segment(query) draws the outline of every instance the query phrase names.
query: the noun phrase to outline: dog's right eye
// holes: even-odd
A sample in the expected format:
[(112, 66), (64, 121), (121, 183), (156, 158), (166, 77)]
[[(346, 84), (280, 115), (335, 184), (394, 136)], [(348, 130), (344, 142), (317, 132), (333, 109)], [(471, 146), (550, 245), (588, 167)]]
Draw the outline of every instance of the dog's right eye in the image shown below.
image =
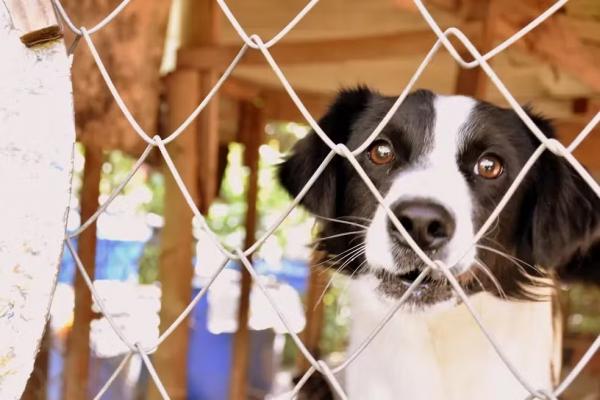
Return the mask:
[(383, 140), (379, 140), (372, 143), (368, 151), (369, 158), (374, 164), (379, 165), (383, 165), (387, 164), (391, 162), (395, 159), (395, 155), (392, 146), (387, 142)]

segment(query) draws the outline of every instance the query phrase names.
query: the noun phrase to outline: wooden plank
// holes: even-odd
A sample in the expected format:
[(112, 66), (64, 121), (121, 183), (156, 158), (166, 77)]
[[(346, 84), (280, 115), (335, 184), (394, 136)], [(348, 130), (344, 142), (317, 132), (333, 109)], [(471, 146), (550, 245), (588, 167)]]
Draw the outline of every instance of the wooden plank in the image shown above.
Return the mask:
[(51, 344), (50, 335), (50, 325), (48, 321), (40, 344), (39, 351), (34, 363), (34, 367), (24, 392), (20, 400), (46, 400), (48, 378), (49, 354)]
[[(199, 135), (199, 171), (197, 183), (199, 195), (199, 204), (201, 212), (206, 213), (218, 191), (218, 157), (219, 135), (219, 93), (217, 93), (198, 118), (197, 134)], [(182, 4), (182, 51), (186, 52), (191, 46), (214, 46), (218, 41), (221, 29), (220, 22), (220, 9), (214, 1), (206, 0), (195, 1), (191, 0), (184, 0)], [(219, 71), (209, 64), (198, 68), (200, 74), (199, 91), (197, 100), (198, 104), (215, 85), (219, 77)], [(178, 68), (182, 67), (178, 63)]]
[[(248, 182), (246, 199), (247, 207), (245, 226), (246, 233), (245, 240), (245, 248), (250, 247), (256, 240), (256, 230), (258, 218), (257, 212), (258, 188), (259, 148), (264, 141), (265, 127), (265, 119), (262, 110), (251, 102), (240, 102), (240, 132), (239, 137), (243, 138), (245, 146), (244, 160), (250, 171)], [(242, 276), (240, 288), (240, 297), (238, 313), (238, 329), (234, 337), (233, 358), (231, 371), (230, 400), (247, 400), (247, 389), (249, 350), (249, 331), (248, 324), (252, 278), (246, 269), (242, 268)]]
[[(489, 78), (480, 67), (470, 69), (466, 69), (459, 66), (455, 87), (456, 94), (470, 96), (482, 100), (486, 100), (487, 87), (489, 83)], [(475, 37), (480, 37), (479, 52), (484, 54), (492, 49), (494, 44), (494, 35), (495, 23), (497, 16), (497, 5), (495, 0), (486, 0), (481, 2), (485, 15), (481, 32)], [(461, 54), (465, 60), (470, 60), (474, 58), (464, 50)], [(493, 60), (488, 61), (491, 64)]]
[[(72, 329), (68, 337), (67, 352), (63, 377), (64, 400), (77, 400), (87, 398), (88, 394), (89, 366), (89, 349), (90, 323), (93, 318), (91, 292), (78, 272), (75, 277), (74, 292), (74, 313)], [(103, 153), (101, 149), (95, 147), (85, 146), (85, 162), (81, 192), (81, 222), (89, 219), (99, 206), (99, 190), (103, 158)], [(94, 279), (95, 273), (96, 243), (97, 239), (96, 228), (96, 221), (78, 236), (77, 252), (90, 278)]]
[[(271, 53), (278, 64), (285, 65), (336, 63), (361, 60), (386, 59), (417, 55), (422, 54), (435, 43), (435, 35), (429, 30), (404, 32), (367, 37), (315, 40), (302, 42), (280, 43), (270, 49)], [(222, 69), (229, 65), (240, 49), (240, 45), (215, 45), (180, 49), (178, 53), (178, 63), (179, 67), (200, 68), (213, 68)], [(260, 51), (249, 49), (241, 61), (239, 65), (253, 66), (266, 64), (264, 57)], [(479, 28), (479, 24), (465, 24), (464, 31), (470, 38)]]
[[(218, 159), (219, 137), (219, 102), (220, 95), (216, 94), (198, 118), (199, 152), (198, 177), (199, 206), (202, 213), (206, 214), (215, 197), (218, 193)], [(217, 72), (213, 70), (209, 70), (200, 72), (200, 89), (197, 104), (203, 99), (217, 82), (218, 78)]]
[(235, 100), (254, 101), (261, 95), (262, 87), (260, 83), (254, 82), (244, 79), (233, 77), (231, 77), (224, 82), (220, 90), (220, 93)]
[[(516, 42), (515, 46), (522, 49), (541, 60), (571, 74), (596, 91), (600, 91), (600, 70), (597, 66), (600, 61), (600, 52), (595, 52), (592, 47), (584, 46), (580, 37), (574, 30), (570, 29), (569, 20), (565, 15), (555, 15), (533, 30)], [(501, 7), (496, 26), (496, 34), (504, 38), (510, 36), (524, 25), (523, 20), (529, 20), (534, 18), (551, 5), (554, 1), (548, 0), (543, 0), (536, 3), (524, 2), (517, 0), (507, 0), (498, 3)]]
[[(597, 126), (577, 148), (573, 154), (584, 166), (590, 170), (600, 172), (600, 126)], [(569, 145), (587, 124), (591, 118), (592, 117), (574, 118), (570, 120), (556, 121), (555, 123), (558, 139), (565, 145)]]
[[(164, 169), (165, 183), (165, 202), (164, 225), (161, 238), (161, 252), (159, 262), (159, 275), (162, 292), (160, 316), (160, 329), (162, 333), (178, 317), (191, 300), (192, 290), (191, 285), (193, 274), (192, 260), (194, 240), (192, 232), (192, 221), (193, 213), (185, 201), (170, 172), (165, 165)], [(187, 395), (187, 362), (189, 330), (186, 319), (161, 345), (153, 356), (154, 364), (169, 395), (174, 399), (184, 399)], [(176, 71), (166, 78), (166, 100), (169, 105), (167, 124), (168, 132), (175, 128), (196, 106), (200, 84), (200, 77), (197, 71)], [(197, 123), (195, 120), (179, 138), (168, 145), (167, 149), (193, 199), (197, 201), (198, 148)], [(162, 398), (152, 383), (149, 388), (149, 398), (155, 400)]]
[(11, 15), (11, 20), (14, 28), (22, 33), (20, 39), (28, 48), (37, 45), (62, 38), (62, 31), (57, 19), (51, 0), (30, 0), (26, 1), (18, 0), (6, 0), (5, 3)]
[[(309, 278), (306, 301), (306, 325), (304, 330), (301, 335), (302, 341), (313, 355), (320, 355), (320, 350), (319, 345), (323, 326), (324, 306), (323, 301), (318, 301), (322, 298), (323, 292), (326, 288), (328, 279), (330, 278), (330, 274), (326, 272), (325, 268), (318, 266), (324, 258), (324, 254), (315, 250), (311, 257), (309, 268)], [(298, 373), (302, 374), (311, 366), (305, 356), (298, 351), (297, 361)]]
[[(305, 123), (307, 122), (291, 99), (288, 93), (282, 89), (265, 89), (261, 92), (261, 96), (264, 102), (264, 112), (268, 120), (298, 121), (297, 122)], [(304, 91), (297, 91), (298, 95), (310, 113), (317, 119), (326, 112), (333, 97), (333, 94), (326, 94)]]

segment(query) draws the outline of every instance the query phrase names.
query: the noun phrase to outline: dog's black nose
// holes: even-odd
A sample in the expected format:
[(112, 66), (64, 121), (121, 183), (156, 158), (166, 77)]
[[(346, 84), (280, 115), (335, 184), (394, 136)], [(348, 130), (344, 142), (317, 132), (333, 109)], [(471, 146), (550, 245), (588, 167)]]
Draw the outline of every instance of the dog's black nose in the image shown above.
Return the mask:
[[(403, 226), (419, 246), (424, 250), (433, 250), (441, 247), (451, 239), (455, 230), (455, 221), (448, 211), (442, 206), (433, 202), (418, 200), (420, 201), (402, 201), (393, 205), (391, 209)], [(388, 231), (395, 241), (404, 246), (408, 246), (406, 241), (394, 226), (390, 219), (388, 221)]]

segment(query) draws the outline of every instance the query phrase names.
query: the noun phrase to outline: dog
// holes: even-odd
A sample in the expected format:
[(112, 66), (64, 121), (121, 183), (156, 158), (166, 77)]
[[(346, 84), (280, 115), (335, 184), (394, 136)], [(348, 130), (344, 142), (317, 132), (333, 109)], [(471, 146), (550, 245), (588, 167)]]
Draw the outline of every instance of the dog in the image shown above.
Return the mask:
[[(425, 89), (409, 94), (374, 141), (356, 158), (389, 208), (419, 247), (433, 260), (440, 260), (449, 266), (487, 328), (515, 368), (536, 389), (552, 390), (560, 372), (561, 333), (554, 290), (558, 279), (600, 283), (600, 201), (592, 190), (564, 159), (548, 151), (543, 152), (488, 231), (475, 245), (475, 236), (540, 143), (514, 111), (468, 97), (438, 95)], [(351, 400), (437, 400), (524, 399), (530, 394), (507, 368), (442, 273), (432, 270), (408, 297), (402, 307), (345, 372), (345, 390)], [(356, 350), (426, 267), (402, 235), (347, 159), (336, 155), (300, 203), (318, 219), (318, 249), (328, 253), (331, 267), (351, 276), (349, 287), (352, 315), (349, 352)], [(397, 98), (382, 95), (366, 87), (341, 90), (318, 124), (331, 140), (355, 150), (368, 138)], [(313, 130), (293, 147), (291, 154), (279, 165), (279, 180), (291, 196), (296, 196), (331, 150)], [(550, 138), (555, 137), (551, 121), (526, 109), (531, 119)]]

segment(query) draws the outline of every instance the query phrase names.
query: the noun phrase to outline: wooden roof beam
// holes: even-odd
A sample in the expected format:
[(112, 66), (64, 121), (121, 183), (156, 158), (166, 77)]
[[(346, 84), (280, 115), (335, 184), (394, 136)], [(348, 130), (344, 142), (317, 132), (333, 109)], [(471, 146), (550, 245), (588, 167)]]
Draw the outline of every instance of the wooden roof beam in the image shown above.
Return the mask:
[[(280, 43), (270, 49), (271, 53), (279, 65), (336, 63), (361, 60), (386, 59), (421, 55), (433, 46), (436, 38), (433, 32), (428, 30), (404, 32), (368, 37), (314, 40), (301, 42)], [(178, 66), (185, 68), (194, 68), (203, 69), (210, 68), (225, 69), (239, 52), (241, 45), (214, 45), (212, 46), (199, 46), (178, 50)], [(240, 65), (251, 66), (259, 66), (267, 64), (259, 50), (249, 49), (240, 62)], [(480, 29), (480, 23), (465, 24), (462, 29), (469, 37), (476, 38)]]
[[(576, 77), (582, 82), (595, 90), (600, 92), (600, 70), (597, 66), (600, 61), (600, 51), (596, 52), (593, 48), (584, 45), (578, 34), (572, 29), (567, 16), (558, 14), (550, 18), (515, 43), (515, 47), (523, 49), (528, 53)], [(501, 2), (496, 1), (500, 8), (500, 17), (496, 25), (496, 34), (502, 37), (508, 37), (549, 7), (554, 1), (546, 0), (537, 3), (523, 2), (519, 0), (506, 0)]]

